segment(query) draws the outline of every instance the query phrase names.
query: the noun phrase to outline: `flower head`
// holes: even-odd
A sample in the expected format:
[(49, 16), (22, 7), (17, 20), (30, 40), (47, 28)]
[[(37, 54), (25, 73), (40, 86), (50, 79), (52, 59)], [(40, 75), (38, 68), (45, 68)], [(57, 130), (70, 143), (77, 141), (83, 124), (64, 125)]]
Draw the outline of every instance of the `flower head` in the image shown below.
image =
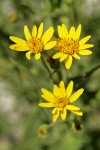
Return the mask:
[(45, 124), (44, 124), (40, 126), (38, 130), (39, 136), (41, 137), (45, 137), (49, 134), (48, 133), (49, 126)]
[(89, 50), (87, 49), (93, 47), (93, 44), (86, 44), (86, 43), (91, 37), (90, 35), (83, 38), (84, 39), (79, 40), (81, 32), (81, 23), (76, 30), (75, 32), (75, 28), (73, 25), (70, 29), (69, 34), (68, 31), (65, 25), (63, 23), (61, 27), (59, 24), (58, 28), (58, 32), (59, 38), (57, 40), (57, 45), (55, 46), (56, 50), (60, 51), (59, 52), (53, 55), (53, 59), (55, 59), (60, 58), (60, 62), (64, 61), (65, 59), (66, 61), (65, 65), (66, 69), (69, 69), (71, 67), (72, 63), (72, 57), (76, 58), (76, 59), (80, 60), (80, 58), (78, 54), (83, 55), (89, 55), (93, 53)]
[(20, 38), (13, 36), (8, 37), (14, 42), (16, 43), (9, 46), (11, 47), (8, 48), (18, 51), (29, 51), (26, 54), (26, 58), (29, 59), (30, 59), (30, 55), (33, 53), (35, 55), (35, 59), (38, 60), (41, 56), (41, 52), (44, 50), (48, 50), (52, 48), (56, 45), (56, 41), (50, 41), (50, 40), (53, 35), (54, 31), (53, 27), (50, 27), (42, 36), (43, 30), (43, 23), (41, 23), (38, 29), (37, 29), (36, 25), (33, 26), (32, 31), (32, 35), (31, 35), (27, 26), (25, 24), (24, 28), (24, 32), (26, 40), (24, 40)]
[(41, 97), (45, 99), (45, 100), (49, 102), (45, 103), (39, 103), (39, 106), (44, 107), (54, 107), (53, 111), (52, 109), (53, 118), (52, 119), (54, 123), (57, 119), (60, 113), (62, 120), (65, 120), (67, 115), (67, 110), (69, 110), (75, 114), (79, 116), (82, 116), (83, 114), (80, 110), (80, 108), (73, 105), (71, 103), (77, 100), (83, 92), (85, 90), (82, 88), (78, 90), (73, 94), (72, 95), (73, 85), (73, 81), (69, 81), (71, 82), (69, 83), (66, 89), (65, 90), (65, 86), (63, 81), (61, 81), (58, 88), (57, 84), (56, 86), (55, 84), (53, 88), (53, 93), (52, 93), (47, 90), (43, 88), (41, 89), (42, 93)]

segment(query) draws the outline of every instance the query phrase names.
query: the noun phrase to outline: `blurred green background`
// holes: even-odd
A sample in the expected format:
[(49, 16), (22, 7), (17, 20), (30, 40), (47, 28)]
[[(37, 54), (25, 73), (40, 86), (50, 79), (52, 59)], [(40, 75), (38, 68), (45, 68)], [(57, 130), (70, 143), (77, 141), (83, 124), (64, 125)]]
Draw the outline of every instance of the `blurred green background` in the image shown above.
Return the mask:
[[(0, 0), (0, 150), (53, 150), (57, 149), (62, 150), (100, 150), (100, 68), (100, 4), (99, 0)], [(88, 35), (92, 35), (90, 42), (94, 44), (93, 53), (91, 56), (82, 56), (80, 61), (74, 60), (73, 64), (69, 73), (65, 70), (63, 63), (59, 64), (59, 61), (52, 61), (51, 56), (54, 52), (52, 49), (49, 53), (44, 52), (43, 55), (44, 59), (51, 74), (51, 79), (47, 70), (44, 65), (43, 60), (36, 61), (32, 56), (30, 61), (25, 58), (25, 52), (19, 52), (10, 50), (9, 46), (11, 43), (8, 36), (12, 35), (24, 38), (23, 28), (26, 23), (31, 31), (33, 25), (36, 24), (38, 27), (41, 22), (44, 22), (44, 31), (51, 26), (53, 26), (55, 30), (55, 35), (57, 32), (57, 25), (65, 23), (68, 28), (69, 29), (73, 24), (76, 28), (80, 22), (82, 25), (82, 31), (81, 38)], [(82, 87), (86, 90), (79, 100), (75, 104), (81, 107), (81, 108), (84, 113), (84, 117), (75, 117), (75, 115), (68, 113), (67, 121), (64, 122), (59, 118), (55, 124), (51, 124), (51, 110), (38, 107), (41, 98), (40, 95), (40, 89), (43, 87), (48, 89), (52, 91), (53, 82), (57, 84), (62, 78), (67, 86), (69, 80), (73, 79), (75, 83), (74, 90), (76, 90), (81, 87)], [(57, 73), (55, 73), (55, 66), (57, 70)]]

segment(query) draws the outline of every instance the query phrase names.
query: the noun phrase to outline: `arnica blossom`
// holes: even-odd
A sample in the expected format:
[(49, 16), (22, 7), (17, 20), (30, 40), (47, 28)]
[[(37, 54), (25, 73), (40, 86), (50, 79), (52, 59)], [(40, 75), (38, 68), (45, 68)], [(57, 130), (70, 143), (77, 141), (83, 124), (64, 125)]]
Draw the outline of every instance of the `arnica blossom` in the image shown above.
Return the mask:
[(38, 60), (41, 56), (41, 52), (44, 50), (48, 50), (52, 48), (56, 45), (56, 41), (50, 41), (50, 40), (53, 35), (54, 31), (53, 27), (48, 28), (46, 32), (43, 35), (43, 23), (41, 23), (38, 29), (37, 29), (36, 25), (33, 26), (32, 31), (32, 35), (31, 35), (27, 26), (26, 24), (24, 27), (24, 32), (26, 40), (24, 40), (20, 38), (13, 36), (8, 37), (14, 42), (16, 43), (9, 46), (11, 47), (8, 48), (18, 51), (29, 51), (26, 54), (26, 58), (29, 59), (30, 59), (30, 55), (33, 53), (36, 60)]
[(52, 109), (52, 114), (53, 116), (52, 121), (55, 122), (59, 116), (60, 114), (63, 121), (64, 119), (65, 121), (67, 114), (67, 110), (69, 110), (75, 114), (79, 116), (82, 116), (83, 114), (80, 110), (80, 108), (73, 105), (71, 103), (77, 100), (83, 92), (85, 90), (82, 88), (78, 90), (73, 94), (72, 95), (73, 87), (73, 83), (74, 85), (73, 81), (70, 81), (70, 82), (65, 90), (65, 86), (63, 81), (62, 80), (59, 85), (59, 87), (56, 85), (54, 85), (53, 89), (53, 93), (52, 93), (49, 91), (43, 88), (41, 89), (42, 93), (41, 97), (45, 99), (45, 100), (49, 102), (43, 103), (39, 103), (39, 106), (44, 107), (54, 107), (53, 111)]
[(78, 27), (75, 32), (75, 28), (73, 25), (70, 29), (69, 34), (67, 29), (64, 23), (61, 27), (59, 24), (58, 28), (58, 32), (59, 38), (57, 40), (57, 45), (55, 47), (57, 51), (58, 49), (58, 52), (57, 53), (53, 55), (53, 59), (61, 58), (60, 59), (59, 61), (61, 62), (65, 60), (65, 65), (66, 69), (69, 69), (71, 67), (73, 58), (72, 57), (76, 58), (76, 59), (80, 60), (80, 56), (77, 54), (84, 55), (89, 55), (93, 53), (87, 48), (90, 48), (94, 46), (93, 44), (86, 44), (86, 43), (91, 37), (90, 35), (85, 37), (80, 40), (79, 40), (81, 32), (81, 25), (80, 23)]

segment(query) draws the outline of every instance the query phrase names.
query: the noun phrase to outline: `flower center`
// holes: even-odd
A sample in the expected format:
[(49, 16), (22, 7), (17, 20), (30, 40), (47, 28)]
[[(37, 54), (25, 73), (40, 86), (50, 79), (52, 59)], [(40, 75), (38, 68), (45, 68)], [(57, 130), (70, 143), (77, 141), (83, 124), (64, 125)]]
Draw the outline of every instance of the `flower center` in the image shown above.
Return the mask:
[(28, 41), (27, 40), (27, 45), (34, 54), (41, 52), (44, 48), (44, 45), (41, 39), (36, 37), (33, 38)]
[(56, 98), (54, 103), (55, 107), (64, 108), (69, 102), (70, 101), (66, 98)]
[(66, 54), (73, 55), (79, 51), (79, 42), (77, 40), (69, 39), (68, 40), (64, 39), (60, 39), (59, 41), (58, 39), (58, 44), (56, 45), (56, 49)]

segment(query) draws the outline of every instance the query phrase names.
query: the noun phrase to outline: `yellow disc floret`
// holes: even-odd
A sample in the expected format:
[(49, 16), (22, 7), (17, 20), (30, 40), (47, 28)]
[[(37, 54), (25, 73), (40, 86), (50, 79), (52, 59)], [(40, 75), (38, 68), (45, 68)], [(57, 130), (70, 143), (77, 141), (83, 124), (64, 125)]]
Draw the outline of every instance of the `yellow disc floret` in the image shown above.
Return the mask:
[(35, 38), (33, 38), (28, 41), (27, 40), (27, 45), (32, 52), (33, 53), (35, 54), (40, 52), (43, 51), (44, 47), (43, 40), (42, 42), (41, 38), (33, 37)]
[(56, 49), (66, 54), (73, 55), (74, 55), (74, 54), (79, 52), (79, 42), (76, 40), (71, 39), (67, 40), (65, 39), (61, 39), (59, 40), (58, 41), (58, 45), (57, 43)]
[(56, 98), (54, 103), (55, 107), (62, 108), (64, 108), (68, 103), (68, 99), (66, 98), (60, 97), (62, 98)]

